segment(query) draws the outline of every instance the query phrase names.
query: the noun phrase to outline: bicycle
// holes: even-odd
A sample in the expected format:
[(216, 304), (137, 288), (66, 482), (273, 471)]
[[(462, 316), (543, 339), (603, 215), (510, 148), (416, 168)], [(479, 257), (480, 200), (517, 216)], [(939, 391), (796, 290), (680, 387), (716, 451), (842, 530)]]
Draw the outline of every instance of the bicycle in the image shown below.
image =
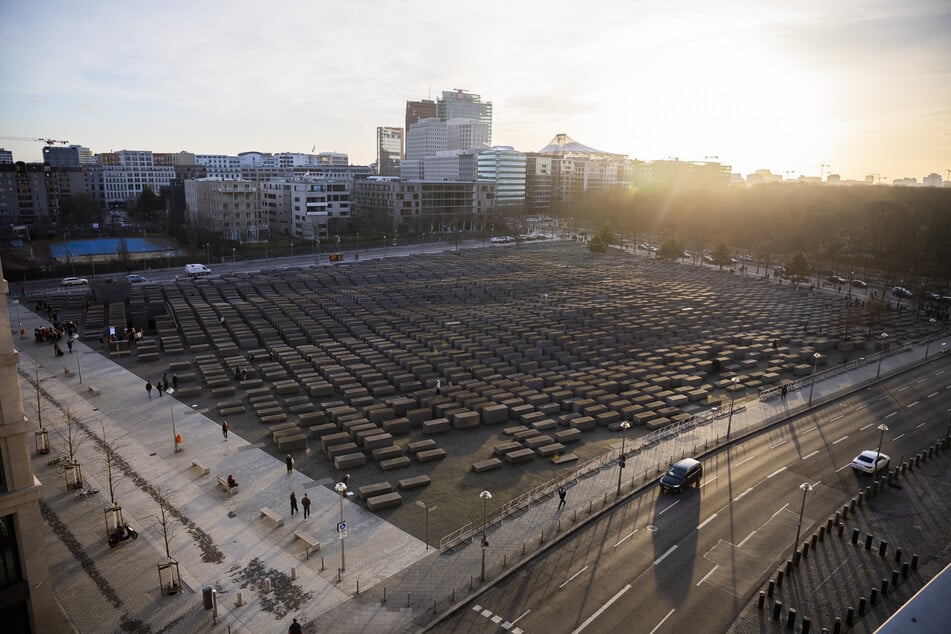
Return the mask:
[(48, 461), (48, 466), (67, 466), (71, 463), (67, 455), (60, 455)]
[(98, 494), (100, 490), (94, 489), (84, 489), (77, 490), (74, 497), (80, 497), (84, 498), (90, 496)]

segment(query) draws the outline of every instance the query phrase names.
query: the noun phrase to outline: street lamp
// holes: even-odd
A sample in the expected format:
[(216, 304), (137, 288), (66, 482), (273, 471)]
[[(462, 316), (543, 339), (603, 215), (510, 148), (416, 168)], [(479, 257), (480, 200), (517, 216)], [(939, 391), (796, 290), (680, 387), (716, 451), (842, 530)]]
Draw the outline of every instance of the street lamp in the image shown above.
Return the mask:
[(622, 446), (621, 448), (618, 466), (618, 472), (617, 495), (619, 498), (621, 491), (622, 472), (626, 465), (625, 448), (626, 433), (631, 425), (627, 420), (621, 422), (619, 426), (622, 431)]
[(20, 332), (20, 339), (24, 339), (24, 332), (22, 326), (22, 322), (20, 318), (20, 313), (19, 309), (20, 301), (14, 298), (13, 303), (16, 307), (16, 312), (19, 334)]
[(793, 546), (793, 556), (794, 564), (798, 564), (799, 560), (799, 555), (798, 546), (800, 535), (806, 497), (806, 494), (814, 488), (809, 482), (803, 482), (799, 487), (803, 492), (801, 507), (797, 528), (796, 537)]
[[(77, 348), (76, 354), (77, 360), (79, 380), (80, 384), (84, 383), (83, 382), (81, 366), (81, 351)], [(73, 334), (72, 337), (73, 341), (78, 343), (79, 338), (79, 334)]]
[(210, 266), (210, 258), (209, 243), (205, 243), (204, 248), (205, 246), (206, 254), (206, 264)]
[(344, 482), (338, 482), (334, 487), (340, 496), (340, 519), (337, 528), (339, 534), (339, 539), (341, 547), (341, 565), (340, 570), (345, 571), (345, 549), (346, 525), (344, 521), (343, 500), (347, 491), (347, 484)]
[(882, 332), (879, 336), (879, 338), (882, 343), (883, 350), (879, 352), (880, 356), (876, 376), (877, 379), (880, 378), (881, 368), (884, 357), (885, 346), (887, 345), (887, 340), (888, 336), (886, 332)]
[(486, 534), (486, 523), (487, 519), (486, 510), (486, 502), (493, 497), (488, 490), (484, 490), (478, 495), (483, 501), (483, 514), (482, 537), (482, 541), (481, 545), (482, 549), (481, 568), (481, 579), (483, 583), (485, 580), (485, 565), (486, 551), (488, 544)]
[(732, 382), (731, 397), (731, 405), (730, 412), (728, 420), (727, 439), (729, 439), (731, 431), (732, 421), (734, 410), (735, 395), (739, 382), (740, 382), (738, 377), (732, 377), (731, 382)]
[[(928, 358), (931, 340), (929, 339), (928, 343), (927, 341), (925, 356), (925, 360)], [(936, 319), (933, 317), (929, 319), (929, 323), (931, 324), (933, 329), (935, 322), (936, 324)]]
[(817, 367), (818, 360), (823, 356), (817, 352), (813, 354), (814, 362), (810, 392), (808, 402), (809, 405), (811, 405), (815, 383)]
[(236, 250), (233, 246), (232, 250), (233, 258), (233, 264), (237, 263), (236, 262)]
[(170, 411), (170, 416), (173, 433), (174, 449), (175, 453), (181, 452), (181, 445), (179, 441), (179, 437), (176, 430), (172, 395), (176, 392), (174, 388), (169, 387), (165, 391), (169, 397)]
[(438, 508), (436, 505), (427, 505), (424, 501), (419, 500), (415, 503), (426, 511), (426, 550), (428, 551), (430, 546), (429, 543), (429, 531), (430, 513)]
[(881, 452), (881, 447), (884, 433), (890, 429), (886, 424), (881, 424), (876, 428), (880, 430), (880, 438), (877, 449), (876, 456), (875, 464), (873, 468), (873, 473), (877, 473), (878, 469)]
[(293, 252), (294, 245), (292, 241), (290, 244), (290, 251), (292, 259), (294, 255)]

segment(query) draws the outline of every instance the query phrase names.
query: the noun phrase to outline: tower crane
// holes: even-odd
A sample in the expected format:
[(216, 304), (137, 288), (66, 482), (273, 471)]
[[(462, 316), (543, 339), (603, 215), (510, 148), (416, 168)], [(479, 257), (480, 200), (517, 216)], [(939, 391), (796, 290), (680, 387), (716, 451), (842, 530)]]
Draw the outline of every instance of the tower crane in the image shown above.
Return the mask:
[(821, 164), (820, 167), (820, 180), (821, 182), (824, 178), (824, 173), (825, 169), (830, 167), (830, 165), (828, 164)]
[(26, 137), (0, 136), (0, 140), (22, 141), (33, 142), (42, 142), (50, 146), (57, 144), (69, 145), (69, 141), (44, 138)]

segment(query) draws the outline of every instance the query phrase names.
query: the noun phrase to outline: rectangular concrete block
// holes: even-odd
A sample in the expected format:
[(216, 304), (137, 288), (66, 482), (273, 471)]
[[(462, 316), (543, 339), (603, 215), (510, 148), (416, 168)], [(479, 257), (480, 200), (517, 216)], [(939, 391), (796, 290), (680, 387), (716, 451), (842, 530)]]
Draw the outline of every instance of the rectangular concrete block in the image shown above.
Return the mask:
[(358, 452), (336, 456), (334, 459), (334, 465), (337, 470), (344, 470), (359, 466), (366, 464), (367, 459), (365, 454)]
[(416, 458), (419, 462), (428, 462), (442, 459), (446, 457), (447, 453), (443, 448), (436, 448), (420, 451), (415, 454)]
[(503, 467), (503, 462), (498, 458), (490, 458), (488, 459), (472, 463), (471, 470), (477, 473)]
[(380, 510), (394, 506), (398, 506), (402, 504), (402, 498), (400, 494), (396, 492), (392, 492), (372, 497), (367, 500), (367, 508), (372, 511)]
[(400, 455), (399, 456), (379, 461), (379, 467), (385, 471), (411, 466), (412, 463), (409, 457)]
[(357, 490), (358, 497), (362, 500), (366, 500), (367, 498), (392, 492), (394, 490), (392, 485), (388, 482), (380, 482), (359, 487)]
[(478, 412), (472, 411), (466, 411), (459, 413), (453, 414), (452, 419), (453, 428), (460, 429), (476, 427), (480, 424), (480, 416)]
[(432, 483), (429, 475), (419, 475), (408, 478), (405, 478), (398, 481), (398, 488), (403, 490), (424, 487)]
[(514, 463), (525, 462), (533, 460), (535, 456), (535, 452), (532, 449), (524, 448), (519, 450), (513, 451), (505, 454), (505, 460), (510, 463)]
[(445, 418), (439, 418), (426, 421), (422, 423), (422, 430), (423, 434), (431, 434), (447, 432), (451, 429), (451, 424), (449, 420)]

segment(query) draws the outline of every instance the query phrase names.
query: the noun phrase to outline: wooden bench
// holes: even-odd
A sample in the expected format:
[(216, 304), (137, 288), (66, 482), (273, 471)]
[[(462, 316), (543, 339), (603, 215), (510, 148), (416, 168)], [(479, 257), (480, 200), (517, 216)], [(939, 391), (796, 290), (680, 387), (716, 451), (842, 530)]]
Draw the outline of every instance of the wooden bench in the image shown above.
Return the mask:
[(393, 491), (393, 486), (388, 482), (381, 482), (362, 486), (357, 489), (357, 494), (360, 499), (364, 500), (377, 495), (381, 495), (385, 493), (389, 493)]
[(403, 490), (428, 486), (431, 482), (430, 476), (426, 475), (420, 475), (398, 480), (398, 487)]
[(267, 507), (260, 508), (260, 515), (264, 516), (269, 519), (273, 521), (277, 527), (283, 526), (284, 522), (283, 518), (275, 512)]
[(89, 387), (88, 385), (88, 391), (94, 396), (99, 396), (100, 394), (100, 390), (95, 386), (90, 385)]
[(201, 475), (206, 475), (210, 473), (210, 469), (201, 464), (196, 460), (192, 460), (191, 466), (197, 470)]
[(402, 504), (402, 497), (397, 491), (384, 494), (368, 498), (367, 503), (368, 509), (373, 511), (400, 505)]
[(309, 557), (311, 550), (319, 551), (321, 545), (319, 541), (314, 537), (306, 534), (301, 531), (298, 531), (294, 533), (295, 538), (305, 542), (307, 556)]
[(233, 487), (229, 486), (227, 479), (220, 476), (216, 476), (218, 486), (229, 492), (232, 495), (238, 492), (239, 486)]
[(472, 471), (477, 472), (477, 473), (502, 467), (503, 463), (499, 458), (490, 458), (488, 459), (472, 463), (471, 467)]

